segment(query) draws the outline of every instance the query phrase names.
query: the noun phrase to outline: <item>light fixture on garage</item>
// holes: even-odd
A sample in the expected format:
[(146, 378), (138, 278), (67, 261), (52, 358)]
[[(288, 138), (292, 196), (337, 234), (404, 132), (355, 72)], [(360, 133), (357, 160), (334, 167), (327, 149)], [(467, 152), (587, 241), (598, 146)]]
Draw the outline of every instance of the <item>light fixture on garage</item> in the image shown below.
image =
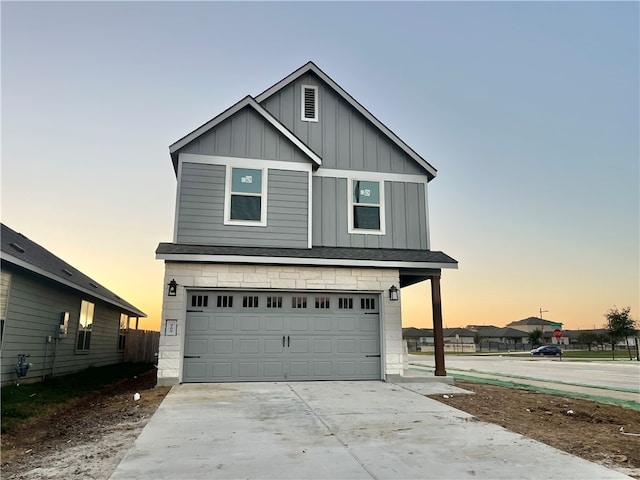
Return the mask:
[(396, 285), (392, 285), (389, 290), (389, 299), (392, 301), (398, 301), (399, 297), (398, 289), (394, 286)]
[(177, 287), (178, 285), (174, 278), (169, 282), (168, 287), (168, 296), (176, 296), (177, 292)]

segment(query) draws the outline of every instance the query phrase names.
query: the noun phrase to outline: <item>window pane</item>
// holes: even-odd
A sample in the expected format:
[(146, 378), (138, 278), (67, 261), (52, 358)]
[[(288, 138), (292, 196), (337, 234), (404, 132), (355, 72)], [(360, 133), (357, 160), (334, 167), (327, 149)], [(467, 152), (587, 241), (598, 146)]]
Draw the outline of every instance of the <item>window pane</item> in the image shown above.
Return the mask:
[(237, 193), (253, 193), (260, 194), (262, 185), (262, 170), (249, 169), (233, 168), (232, 171), (232, 192)]
[(355, 229), (364, 229), (379, 230), (380, 228), (379, 207), (372, 207), (354, 206), (353, 219)]
[(230, 219), (235, 220), (244, 220), (261, 221), (261, 197), (233, 195), (231, 197), (231, 204)]
[(353, 181), (353, 202), (356, 203), (373, 204), (377, 205), (380, 203), (379, 186), (379, 182), (359, 181)]

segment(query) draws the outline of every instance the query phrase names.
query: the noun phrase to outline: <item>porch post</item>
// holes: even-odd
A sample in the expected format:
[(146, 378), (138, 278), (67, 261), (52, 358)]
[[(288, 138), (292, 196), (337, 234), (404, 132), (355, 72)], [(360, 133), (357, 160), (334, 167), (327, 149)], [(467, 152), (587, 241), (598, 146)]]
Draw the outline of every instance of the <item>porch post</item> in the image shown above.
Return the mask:
[(446, 376), (444, 353), (444, 341), (442, 323), (441, 292), (440, 289), (440, 275), (430, 277), (431, 283), (432, 305), (434, 340), (435, 368), (435, 376)]

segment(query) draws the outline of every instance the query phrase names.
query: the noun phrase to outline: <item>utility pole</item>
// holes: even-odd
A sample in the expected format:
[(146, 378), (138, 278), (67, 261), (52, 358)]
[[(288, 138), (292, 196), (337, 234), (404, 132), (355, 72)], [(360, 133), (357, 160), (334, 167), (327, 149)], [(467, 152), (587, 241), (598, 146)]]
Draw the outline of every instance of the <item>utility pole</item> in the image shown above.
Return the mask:
[[(544, 338), (544, 324), (542, 324), (541, 327), (541, 339), (543, 344), (545, 343)], [(541, 307), (539, 311), (540, 315), (539, 319), (543, 320), (542, 314), (544, 313), (548, 313), (548, 310), (542, 310), (542, 308)]]

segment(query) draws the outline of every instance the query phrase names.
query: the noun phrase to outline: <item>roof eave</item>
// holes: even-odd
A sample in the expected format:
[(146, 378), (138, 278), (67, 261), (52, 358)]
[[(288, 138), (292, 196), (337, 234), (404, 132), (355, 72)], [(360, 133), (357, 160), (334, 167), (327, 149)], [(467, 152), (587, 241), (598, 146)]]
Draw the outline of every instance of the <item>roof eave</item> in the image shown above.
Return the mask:
[(299, 149), (318, 167), (322, 165), (322, 159), (258, 103), (252, 96), (247, 96), (223, 112), (172, 144), (169, 149), (175, 171), (177, 174), (178, 162), (178, 153), (180, 149), (232, 116), (244, 108), (248, 106), (252, 108)]
[(389, 260), (367, 260), (332, 258), (309, 258), (274, 256), (225, 255), (182, 253), (156, 253), (156, 259), (165, 261), (184, 262), (207, 262), (222, 263), (267, 264), (305, 265), (328, 266), (365, 267), (419, 269), (458, 269), (458, 262), (432, 262)]
[(130, 304), (117, 302), (99, 293), (83, 287), (76, 284), (23, 260), (12, 255), (6, 252), (2, 252), (2, 260), (49, 279), (95, 298), (99, 299), (109, 304), (117, 307), (128, 313), (132, 313), (139, 317), (148, 317), (145, 313)]

